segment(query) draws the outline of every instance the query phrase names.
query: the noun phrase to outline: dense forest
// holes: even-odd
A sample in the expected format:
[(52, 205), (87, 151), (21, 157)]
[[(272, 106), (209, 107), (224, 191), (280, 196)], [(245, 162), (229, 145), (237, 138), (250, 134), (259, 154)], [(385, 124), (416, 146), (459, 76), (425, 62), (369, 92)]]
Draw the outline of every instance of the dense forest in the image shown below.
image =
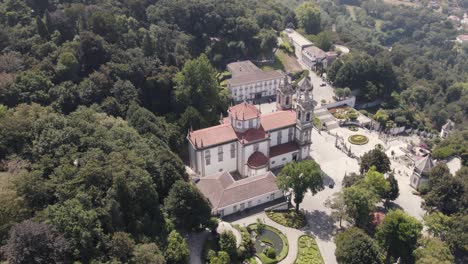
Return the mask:
[[(186, 130), (213, 125), (231, 101), (228, 91), (220, 85), (217, 76), (227, 63), (241, 59), (269, 59), (280, 31), (287, 27), (297, 28), (306, 24), (294, 9), (301, 1), (276, 0), (5, 0), (0, 2), (0, 202), (0, 260), (6, 259), (12, 263), (186, 263), (189, 252), (184, 236), (186, 232), (214, 225), (208, 201), (190, 183), (183, 162)], [(467, 126), (468, 75), (467, 48), (458, 46), (452, 41), (456, 35), (454, 27), (439, 13), (395, 6), (389, 7), (378, 1), (320, 1), (313, 1), (317, 7), (311, 38), (350, 46), (352, 52), (328, 67), (328, 77), (336, 86), (360, 91), (359, 101), (383, 99), (382, 110), (386, 114), (385, 126), (402, 125), (429, 130), (438, 129), (450, 117), (460, 130)], [(441, 158), (456, 154), (466, 158), (467, 132), (460, 131), (436, 146), (435, 151)], [(451, 236), (457, 252), (466, 250)], [(462, 218), (462, 211), (449, 212)], [(466, 227), (458, 224), (457, 231)]]
[(286, 23), (295, 23), (294, 13), (273, 1), (230, 0), (226, 1), (206, 0), (93, 0), (89, 1), (59, 0), (7, 0), (0, 3), (0, 198), (2, 202), (0, 222), (1, 258), (8, 258), (10, 263), (143, 263), (186, 263), (188, 256), (187, 244), (182, 234), (187, 231), (212, 226), (209, 203), (190, 183), (183, 163), (177, 154), (185, 150), (184, 136), (187, 130), (213, 124), (230, 101), (226, 90), (221, 89), (215, 73), (228, 62), (252, 56), (267, 56), (276, 44), (276, 31), (284, 29)]

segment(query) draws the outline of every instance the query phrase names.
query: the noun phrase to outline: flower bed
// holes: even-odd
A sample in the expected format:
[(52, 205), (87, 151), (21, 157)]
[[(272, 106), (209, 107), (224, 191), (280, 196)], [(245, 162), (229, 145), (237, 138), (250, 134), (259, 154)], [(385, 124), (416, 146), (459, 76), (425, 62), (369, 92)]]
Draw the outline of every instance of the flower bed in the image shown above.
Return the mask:
[(351, 144), (358, 145), (363, 145), (368, 143), (369, 141), (368, 137), (363, 135), (357, 134), (358, 135), (353, 135), (349, 137), (348, 136), (348, 140)]
[(354, 126), (350, 126), (347, 128), (351, 131), (355, 131), (354, 132), (358, 131), (358, 127)]
[(284, 226), (298, 229), (304, 227), (306, 224), (306, 219), (302, 212), (297, 212), (293, 209), (291, 209), (287, 211), (267, 211), (266, 214), (269, 218), (275, 222)]
[(323, 264), (324, 262), (319, 249), (314, 238), (310, 236), (306, 235), (304, 235), (298, 238), (298, 254), (296, 259), (295, 264)]

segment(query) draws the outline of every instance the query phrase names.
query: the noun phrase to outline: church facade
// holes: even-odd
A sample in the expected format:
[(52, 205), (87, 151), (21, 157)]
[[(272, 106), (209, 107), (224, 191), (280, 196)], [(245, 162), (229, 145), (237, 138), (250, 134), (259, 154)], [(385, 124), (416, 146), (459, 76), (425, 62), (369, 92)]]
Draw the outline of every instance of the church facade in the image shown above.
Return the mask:
[[(304, 159), (309, 156), (313, 123), (313, 109), (312, 86), (309, 78), (305, 78), (299, 82), (298, 87), (294, 90), (286, 76), (276, 92), (277, 111), (272, 113), (264, 114), (253, 105), (245, 102), (232, 106), (228, 110), (228, 116), (220, 118), (220, 125), (189, 132), (187, 136), (190, 165), (192, 169), (200, 178), (224, 172), (237, 173), (243, 178), (263, 175), (272, 169), (280, 167), (291, 161)], [(293, 95), (296, 99), (293, 105)]]

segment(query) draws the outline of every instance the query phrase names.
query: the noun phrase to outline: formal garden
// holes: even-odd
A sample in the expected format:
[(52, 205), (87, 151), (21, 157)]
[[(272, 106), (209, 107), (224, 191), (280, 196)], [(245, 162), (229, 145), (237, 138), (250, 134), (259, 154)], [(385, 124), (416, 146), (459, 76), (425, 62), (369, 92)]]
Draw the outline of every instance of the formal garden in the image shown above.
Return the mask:
[(255, 251), (256, 256), (261, 260), (263, 264), (270, 264), (277, 263), (282, 260), (287, 256), (289, 249), (289, 245), (286, 236), (282, 232), (275, 228), (264, 224), (262, 221), (258, 220), (256, 224), (251, 224), (246, 228), (251, 231), (251, 236), (254, 242)]
[(305, 216), (302, 212), (298, 212), (293, 209), (289, 209), (291, 210), (277, 211), (266, 211), (266, 215), (272, 220), (277, 223), (287, 227), (298, 229), (299, 229), (305, 226), (307, 222)]
[(304, 235), (298, 238), (298, 254), (296, 259), (295, 264), (323, 264), (324, 262), (319, 249), (315, 240), (312, 236), (306, 235)]
[(348, 136), (348, 140), (351, 144), (358, 145), (363, 145), (368, 143), (369, 142), (369, 138), (367, 136), (359, 134), (355, 134), (357, 135), (353, 135), (349, 137)]

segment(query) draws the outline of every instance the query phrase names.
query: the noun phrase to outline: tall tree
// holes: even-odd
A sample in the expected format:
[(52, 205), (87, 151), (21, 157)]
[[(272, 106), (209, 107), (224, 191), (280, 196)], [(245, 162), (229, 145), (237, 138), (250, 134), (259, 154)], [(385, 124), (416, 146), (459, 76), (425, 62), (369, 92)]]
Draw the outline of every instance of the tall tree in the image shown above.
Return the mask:
[(376, 241), (375, 241), (362, 230), (355, 227), (351, 227), (345, 231), (338, 234), (335, 239), (336, 246), (335, 255), (338, 263), (341, 264), (379, 264), (383, 263), (383, 257), (382, 251)]
[(367, 189), (363, 188), (359, 186), (352, 186), (343, 190), (344, 196), (344, 201), (346, 206), (346, 210), (348, 215), (353, 221), (356, 226), (364, 228), (369, 222), (371, 218), (371, 214), (375, 209), (375, 205), (379, 199), (377, 195), (373, 192)]
[(188, 246), (186, 240), (176, 231), (174, 230), (169, 234), (168, 239), (167, 246), (164, 253), (166, 260), (168, 264), (183, 264), (187, 263), (189, 256), (189, 251)]
[(236, 248), (237, 250), (236, 242), (236, 238), (232, 232), (232, 231), (229, 230), (222, 233), (221, 233), (219, 241), (219, 246), (220, 250), (227, 252), (231, 258), (234, 258), (236, 254)]
[(110, 250), (109, 251), (110, 256), (124, 263), (128, 262), (130, 260), (134, 250), (135, 244), (134, 240), (131, 238), (130, 234), (123, 232), (115, 232), (112, 236), (112, 237), (108, 245)]
[(320, 31), (321, 23), (321, 19), (320, 10), (311, 2), (305, 2), (298, 6), (295, 11), (299, 27), (303, 28), (308, 34), (316, 34)]
[(385, 196), (390, 190), (390, 185), (388, 181), (384, 178), (383, 174), (378, 172), (374, 166), (372, 166), (367, 172), (364, 178), (359, 183), (359, 185), (363, 186), (363, 188), (370, 190), (380, 197), (381, 199), (385, 198)]
[(170, 191), (168, 196), (165, 201), (165, 207), (169, 214), (173, 219), (176, 225), (190, 230), (205, 226), (209, 223), (211, 214), (211, 209), (209, 204), (205, 197), (201, 194), (199, 190), (194, 187), (189, 183), (183, 181), (179, 181), (175, 183)]
[(145, 264), (149, 263), (158, 264), (165, 264), (166, 262), (163, 255), (158, 246), (154, 243), (148, 243), (146, 244), (137, 244), (133, 253), (133, 262), (136, 264)]
[(332, 199), (328, 198), (325, 202), (325, 206), (333, 210), (331, 214), (331, 216), (335, 221), (339, 221), (339, 226), (341, 229), (343, 220), (347, 220), (348, 216), (346, 208), (346, 204), (345, 204), (343, 192), (339, 192), (334, 194)]
[(287, 191), (291, 190), (294, 195), (294, 202), (296, 206), (296, 211), (299, 211), (299, 207), (302, 202), (307, 191), (309, 191), (314, 195), (318, 192), (324, 189), (323, 180), (323, 176), (320, 167), (315, 161), (307, 160), (302, 161), (289, 163), (282, 169), (277, 178), (276, 181), (280, 189)]
[(390, 263), (392, 258), (396, 259), (401, 257), (404, 263), (413, 261), (412, 252), (416, 248), (418, 239), (421, 235), (422, 225), (418, 220), (408, 215), (401, 210), (393, 210), (387, 213), (382, 223), (377, 228), (376, 236), (380, 244), (386, 251), (386, 263)]
[(386, 201), (387, 204), (389, 201), (393, 201), (397, 199), (399, 195), (399, 189), (398, 182), (395, 177), (394, 174), (395, 173), (390, 173), (387, 179), (386, 180), (388, 183), (390, 188), (389, 189), (385, 194), (383, 197)]
[(385, 174), (391, 170), (390, 165), (390, 161), (387, 155), (383, 151), (378, 148), (374, 148), (374, 149), (367, 152), (361, 157), (360, 168), (361, 175), (367, 172), (372, 166), (375, 166), (376, 170), (381, 173)]
[(414, 250), (413, 254), (415, 258), (415, 264), (428, 264), (432, 263), (443, 264), (449, 264), (454, 263), (454, 257), (450, 251), (449, 247), (444, 242), (437, 238), (423, 238), (418, 241), (418, 247)]
[(180, 72), (175, 76), (176, 89), (175, 94), (177, 102), (182, 108), (180, 112), (184, 111), (187, 106), (192, 106), (196, 109), (209, 120), (212, 122), (217, 118), (219, 113), (218, 110), (220, 108), (225, 109), (227, 102), (222, 102), (220, 96), (220, 87), (216, 77), (216, 71), (209, 61), (206, 55), (202, 54), (196, 59), (188, 61)]
[(4, 251), (9, 263), (14, 264), (19, 264), (28, 263), (35, 264), (58, 263), (69, 263), (71, 259), (69, 255), (70, 251), (69, 245), (65, 238), (51, 225), (47, 224), (34, 222), (30, 220), (25, 221), (15, 225), (11, 228), (8, 240), (2, 251)]

